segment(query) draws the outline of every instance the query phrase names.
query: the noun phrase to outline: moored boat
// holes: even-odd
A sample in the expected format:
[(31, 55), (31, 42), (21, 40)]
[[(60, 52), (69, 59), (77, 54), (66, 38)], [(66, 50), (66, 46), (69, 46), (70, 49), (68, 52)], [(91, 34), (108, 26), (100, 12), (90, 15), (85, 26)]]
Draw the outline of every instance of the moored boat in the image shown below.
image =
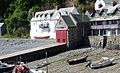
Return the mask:
[(39, 39), (43, 39), (51, 37), (49, 36), (34, 36), (34, 38)]
[(30, 73), (47, 73), (45, 70), (37, 69), (30, 69)]
[(114, 58), (102, 57), (103, 58), (99, 61), (93, 62), (93, 63), (90, 61), (87, 66), (88, 66), (92, 69), (102, 68), (103, 67), (108, 66), (113, 64), (113, 62)]
[(87, 57), (89, 56), (83, 56), (83, 57), (72, 59), (71, 59), (67, 61), (71, 66), (71, 64), (75, 64), (85, 62), (87, 61)]
[(0, 73), (12, 73), (13, 70), (15, 66), (16, 65), (12, 64), (2, 63), (0, 60)]

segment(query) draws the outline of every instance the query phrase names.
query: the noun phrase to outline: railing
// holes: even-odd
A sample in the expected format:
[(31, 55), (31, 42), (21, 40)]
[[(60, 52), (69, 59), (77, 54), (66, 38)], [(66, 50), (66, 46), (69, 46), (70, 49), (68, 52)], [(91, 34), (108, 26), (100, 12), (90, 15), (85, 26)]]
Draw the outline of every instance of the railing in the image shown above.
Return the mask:
[(119, 28), (118, 24), (113, 24), (111, 25), (93, 25), (92, 24), (91, 29), (112, 29)]

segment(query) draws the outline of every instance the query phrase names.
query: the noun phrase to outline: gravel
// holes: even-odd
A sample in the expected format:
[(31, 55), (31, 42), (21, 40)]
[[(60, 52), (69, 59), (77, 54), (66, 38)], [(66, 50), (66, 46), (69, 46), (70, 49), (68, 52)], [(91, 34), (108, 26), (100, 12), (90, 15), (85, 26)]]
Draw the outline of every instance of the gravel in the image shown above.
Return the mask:
[(53, 43), (55, 43), (55, 40), (51, 39), (39, 39), (35, 40), (29, 39), (20, 39), (6, 38), (0, 38), (0, 55), (3, 55), (15, 52), (22, 51), (27, 49), (31, 49), (32, 48), (41, 46), (46, 45)]
[[(48, 65), (48, 73), (120, 73), (120, 50), (116, 50), (100, 49), (96, 49), (86, 48), (82, 48), (84, 49), (80, 49), (68, 51), (54, 56), (48, 58), (48, 60), (50, 63), (50, 65)], [(114, 60), (115, 65), (110, 66), (98, 69), (90, 69), (88, 66), (87, 68), (85, 67), (87, 64), (87, 62), (83, 63), (81, 63), (73, 65), (69, 65), (67, 62), (68, 59), (75, 58), (82, 56), (84, 55), (88, 55), (89, 56), (88, 59), (89, 61), (91, 58), (92, 62), (98, 60), (102, 57), (111, 57), (115, 58), (115, 62)], [(39, 65), (43, 64), (46, 60), (47, 59), (42, 59), (38, 60), (31, 62), (28, 63), (28, 66), (32, 68), (37, 65), (39, 64)], [(47, 67), (44, 67), (40, 69), (47, 70)]]

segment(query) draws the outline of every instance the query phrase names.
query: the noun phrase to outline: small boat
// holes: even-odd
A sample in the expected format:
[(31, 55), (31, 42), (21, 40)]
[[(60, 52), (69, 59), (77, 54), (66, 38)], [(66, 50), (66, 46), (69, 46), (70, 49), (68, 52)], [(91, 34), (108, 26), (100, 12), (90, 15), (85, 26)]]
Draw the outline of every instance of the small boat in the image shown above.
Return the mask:
[(0, 73), (8, 73), (12, 72), (15, 66), (16, 65), (12, 64), (2, 63), (0, 60)]
[(36, 67), (35, 65), (35, 68), (41, 68), (45, 67), (51, 63), (46, 63), (44, 64), (39, 65), (39, 63)]
[(45, 70), (37, 69), (30, 69), (30, 73), (47, 73)]
[(87, 61), (87, 57), (89, 56), (83, 56), (83, 57), (72, 59), (67, 61), (70, 65), (79, 63), (86, 62)]
[(114, 58), (102, 57), (103, 58), (99, 61), (97, 61), (93, 63), (92, 64), (90, 60), (88, 64), (86, 67), (88, 66), (92, 69), (95, 69), (105, 67), (111, 65), (112, 65)]

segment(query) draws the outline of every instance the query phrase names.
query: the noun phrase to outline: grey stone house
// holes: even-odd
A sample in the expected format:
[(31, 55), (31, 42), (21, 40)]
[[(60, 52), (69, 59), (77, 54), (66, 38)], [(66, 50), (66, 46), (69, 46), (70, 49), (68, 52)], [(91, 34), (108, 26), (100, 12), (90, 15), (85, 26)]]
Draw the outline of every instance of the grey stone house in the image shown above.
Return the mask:
[[(90, 17), (90, 27), (91, 25), (90, 30), (91, 35), (100, 36), (107, 36), (116, 35), (116, 36), (120, 34), (120, 1), (118, 0), (112, 0), (114, 1), (108, 0), (102, 0), (103, 1), (103, 4), (105, 3), (105, 4), (106, 5), (100, 5), (103, 6), (105, 7), (96, 8), (97, 4), (102, 4), (102, 3), (97, 2), (98, 0), (95, 2), (97, 3), (95, 6), (96, 10), (94, 11), (93, 12)], [(101, 0), (99, 0), (100, 2)]]

